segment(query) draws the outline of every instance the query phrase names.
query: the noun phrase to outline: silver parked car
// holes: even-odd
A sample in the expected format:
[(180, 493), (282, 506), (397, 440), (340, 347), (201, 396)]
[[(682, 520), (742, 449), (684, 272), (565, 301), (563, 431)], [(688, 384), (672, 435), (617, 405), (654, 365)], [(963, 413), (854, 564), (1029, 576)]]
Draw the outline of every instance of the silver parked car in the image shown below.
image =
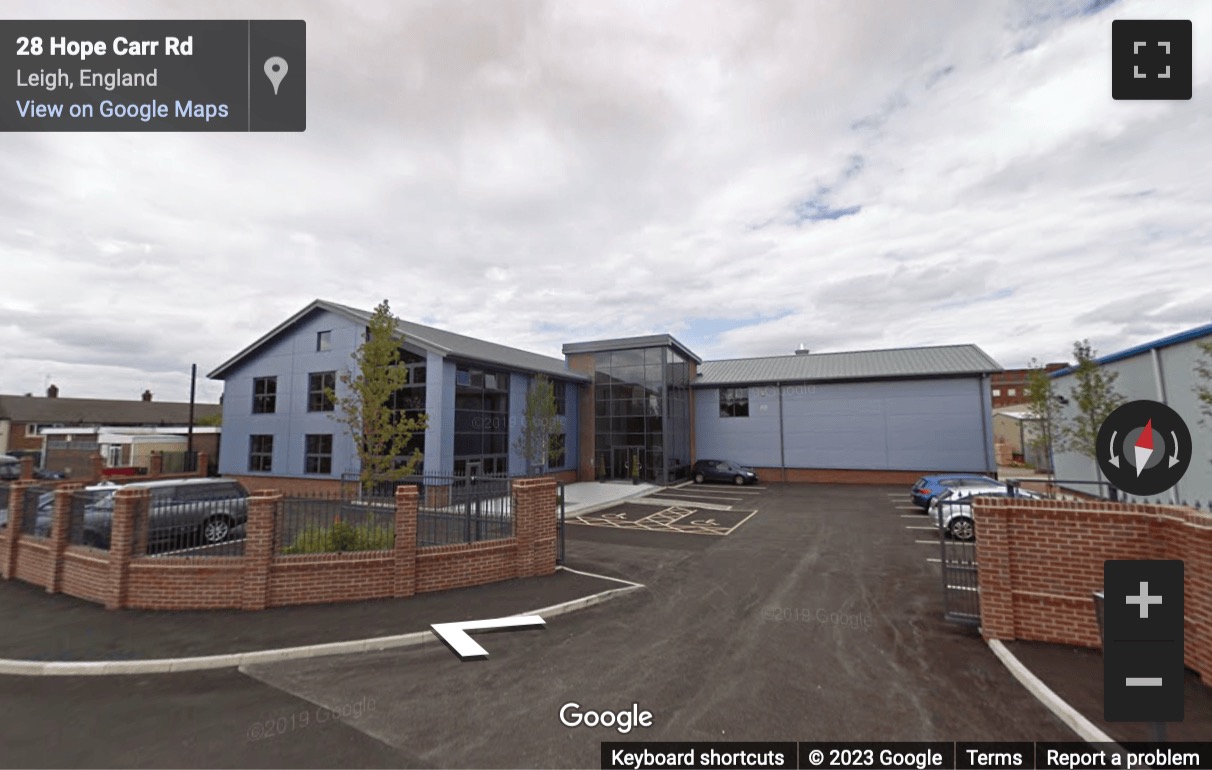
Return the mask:
[[(952, 538), (962, 541), (971, 541), (975, 539), (975, 522), (973, 512), (973, 502), (975, 497), (1011, 497), (1010, 489), (1003, 484), (984, 488), (972, 488), (961, 490), (949, 490), (938, 497), (929, 507), (929, 514), (935, 526), (941, 526)], [(1031, 499), (1043, 499), (1044, 496), (1034, 492), (1018, 489), (1013, 496)]]

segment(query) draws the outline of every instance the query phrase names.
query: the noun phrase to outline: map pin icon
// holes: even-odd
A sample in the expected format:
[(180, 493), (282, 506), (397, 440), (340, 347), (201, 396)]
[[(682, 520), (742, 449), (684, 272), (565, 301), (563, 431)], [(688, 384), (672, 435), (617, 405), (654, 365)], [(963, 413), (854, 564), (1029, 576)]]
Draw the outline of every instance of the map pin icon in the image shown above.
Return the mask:
[(264, 65), (264, 71), (271, 82), (273, 86), (275, 95), (278, 94), (279, 85), (287, 73), (288, 69), (287, 63), (283, 58), (275, 56), (267, 59)]

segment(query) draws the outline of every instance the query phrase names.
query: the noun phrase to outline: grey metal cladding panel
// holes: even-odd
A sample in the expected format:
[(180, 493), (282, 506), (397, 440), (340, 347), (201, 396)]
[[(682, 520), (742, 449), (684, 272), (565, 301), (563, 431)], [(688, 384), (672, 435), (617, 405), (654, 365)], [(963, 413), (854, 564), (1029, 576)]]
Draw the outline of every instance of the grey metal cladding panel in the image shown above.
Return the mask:
[(914, 382), (852, 383), (815, 386), (802, 400), (785, 401), (787, 462), (790, 467), (873, 469), (897, 469), (984, 470), (985, 455), (981, 425), (982, 404), (977, 383), (968, 378)]
[(777, 406), (778, 396), (774, 389), (750, 388), (750, 416), (726, 418), (719, 417), (718, 389), (694, 390), (695, 406), (695, 434), (696, 456), (701, 459), (726, 459), (753, 466), (778, 466), (780, 462), (778, 445), (779, 435)]
[(1001, 367), (976, 345), (951, 346), (799, 355), (703, 362), (699, 370), (701, 375), (696, 384), (721, 384), (755, 382), (783, 382), (837, 380), (854, 380), (956, 374), (974, 374), (1000, 371)]

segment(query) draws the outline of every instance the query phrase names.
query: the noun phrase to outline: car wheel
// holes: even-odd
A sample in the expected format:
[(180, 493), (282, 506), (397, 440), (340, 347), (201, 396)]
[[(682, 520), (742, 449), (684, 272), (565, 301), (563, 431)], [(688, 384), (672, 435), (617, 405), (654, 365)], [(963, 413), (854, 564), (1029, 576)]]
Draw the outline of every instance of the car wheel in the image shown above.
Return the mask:
[(737, 475), (734, 479), (734, 483), (739, 486), (745, 485), (745, 479), (742, 475)]
[(948, 529), (952, 537), (957, 540), (966, 542), (974, 540), (975, 536), (974, 522), (970, 519), (966, 518), (957, 518), (952, 520), (948, 526)]
[(207, 520), (202, 526), (202, 535), (203, 541), (207, 544), (215, 544), (223, 542), (230, 536), (231, 530), (231, 524), (230, 520), (223, 516), (216, 516)]
[(696, 473), (693, 478), (694, 483), (701, 484), (705, 481), (705, 476), (701, 473)]

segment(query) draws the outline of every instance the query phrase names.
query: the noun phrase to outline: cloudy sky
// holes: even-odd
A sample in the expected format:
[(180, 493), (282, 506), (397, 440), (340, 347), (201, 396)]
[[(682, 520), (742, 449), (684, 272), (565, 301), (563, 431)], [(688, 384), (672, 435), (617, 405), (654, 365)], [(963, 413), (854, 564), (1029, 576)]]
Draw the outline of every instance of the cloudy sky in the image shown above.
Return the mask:
[[(4, 4), (11, 18), (304, 18), (308, 26), (308, 130), (299, 134), (4, 134), (0, 146), (0, 393), (40, 392), (53, 381), (65, 396), (134, 398), (148, 387), (162, 400), (187, 399), (189, 364), (208, 372), (316, 297), (369, 309), (385, 297), (404, 318), (556, 356), (563, 342), (669, 331), (705, 358), (786, 354), (802, 343), (815, 351), (976, 342), (1007, 368), (1038, 359), (1066, 361), (1071, 342), (1085, 336), (1103, 353), (1212, 321), (1212, 3), (1207, 2), (742, 0), (677, 2), (600, 0), (299, 3), (69, 3), (41, 0)], [(1194, 98), (1187, 102), (1116, 102), (1110, 98), (1111, 21), (1117, 18), (1188, 18), (1194, 25)], [(201, 381), (200, 399), (217, 401), (222, 383)]]

